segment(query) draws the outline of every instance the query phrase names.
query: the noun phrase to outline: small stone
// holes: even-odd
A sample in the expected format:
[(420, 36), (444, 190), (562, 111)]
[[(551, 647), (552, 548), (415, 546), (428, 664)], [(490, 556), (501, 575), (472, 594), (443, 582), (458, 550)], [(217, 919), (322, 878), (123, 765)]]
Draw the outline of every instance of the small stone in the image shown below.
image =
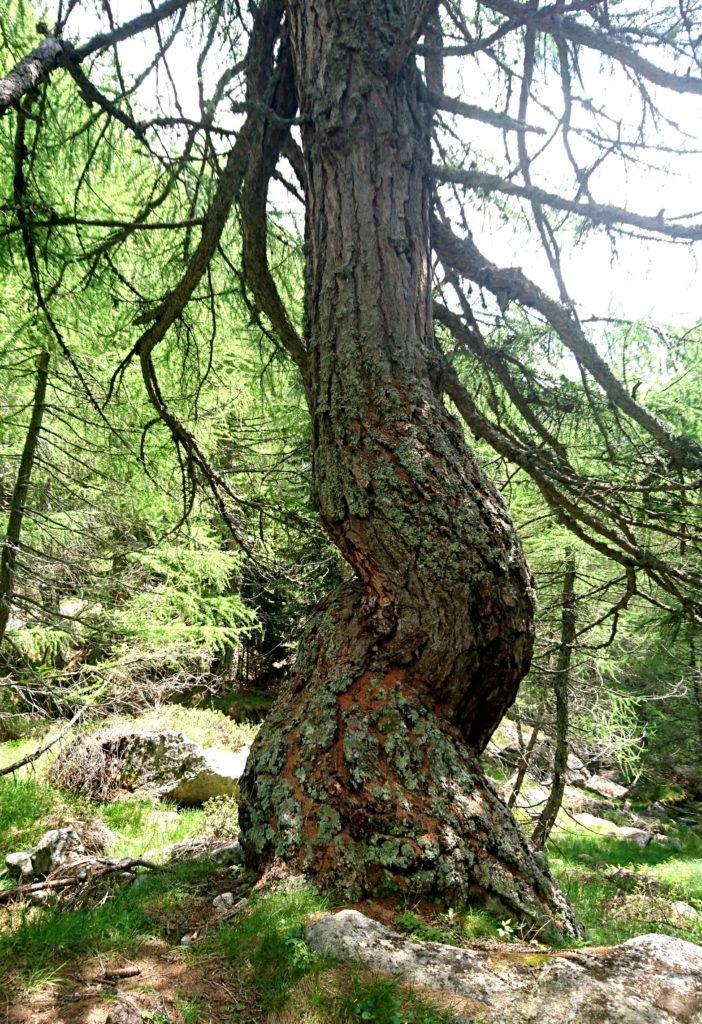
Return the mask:
[(222, 911), (229, 911), (235, 906), (236, 898), (232, 892), (224, 892), (215, 897), (212, 904), (215, 909)]
[(142, 1015), (136, 1008), (126, 1005), (121, 1005), (111, 1010), (105, 1019), (105, 1024), (143, 1024), (144, 1019)]
[(578, 855), (578, 860), (579, 860), (585, 863), (591, 863), (595, 860), (591, 855), (585, 853)]
[(34, 872), (31, 854), (27, 851), (17, 851), (6, 856), (5, 861), (8, 870), (14, 875), (25, 881), (33, 877)]
[(211, 854), (212, 861), (218, 865), (225, 868), (241, 864), (243, 861), (243, 848), (238, 840), (233, 843), (223, 847), (215, 851)]
[(652, 840), (658, 844), (668, 846), (677, 851), (682, 851), (682, 845), (678, 840), (673, 837), (668, 836), (661, 833), (657, 833), (652, 836)]
[(676, 927), (686, 927), (699, 921), (701, 916), (699, 912), (692, 906), (688, 903), (683, 901), (675, 901), (670, 904), (671, 910), (671, 923)]

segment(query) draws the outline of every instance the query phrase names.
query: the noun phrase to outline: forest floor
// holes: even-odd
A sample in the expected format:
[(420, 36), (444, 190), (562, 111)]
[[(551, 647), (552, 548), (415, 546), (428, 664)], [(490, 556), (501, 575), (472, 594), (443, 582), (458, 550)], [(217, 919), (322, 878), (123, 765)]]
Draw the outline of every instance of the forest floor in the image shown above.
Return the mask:
[[(112, 833), (111, 857), (146, 856), (164, 867), (138, 876), (137, 882), (80, 905), (67, 900), (55, 906), (0, 905), (0, 1021), (16, 1024), (102, 1024), (118, 1008), (125, 1024), (140, 1020), (163, 1024), (337, 1024), (371, 1021), (380, 1024), (447, 1024), (455, 1019), (456, 1006), (361, 968), (342, 967), (313, 956), (303, 940), (304, 922), (330, 904), (307, 885), (248, 893), (253, 883), (240, 869), (223, 869), (203, 861), (163, 864), (173, 844), (228, 828), (234, 836), (231, 802), (184, 810), (141, 797), (98, 805), (61, 792), (45, 781), (43, 761), (0, 780), (0, 862), (8, 852), (28, 847), (50, 828), (81, 821), (97, 822)], [(552, 869), (588, 930), (588, 945), (613, 945), (639, 934), (662, 932), (702, 944), (702, 917), (676, 926), (665, 908), (679, 899), (702, 912), (702, 821), (696, 827), (690, 805), (685, 805), (685, 824), (667, 829), (674, 843), (642, 846), (593, 832), (565, 815), (548, 849)], [(548, 948), (524, 942), (516, 921), (492, 918), (485, 910), (388, 899), (360, 904), (362, 912), (415, 938), (489, 950), (527, 959), (552, 955)], [(165, 725), (182, 727), (194, 740), (214, 745), (232, 741), (232, 724), (210, 716), (167, 708)], [(245, 911), (229, 919), (211, 905), (218, 893), (250, 894)], [(35, 748), (37, 739), (0, 743), (0, 769)], [(13, 883), (0, 875), (0, 891)], [(674, 794), (670, 794), (671, 819), (675, 819)]]

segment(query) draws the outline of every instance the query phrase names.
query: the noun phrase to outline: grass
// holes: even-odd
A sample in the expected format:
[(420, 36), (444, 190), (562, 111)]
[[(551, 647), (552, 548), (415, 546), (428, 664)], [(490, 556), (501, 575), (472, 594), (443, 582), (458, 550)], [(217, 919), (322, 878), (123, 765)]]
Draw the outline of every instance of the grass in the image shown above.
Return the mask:
[[(309, 915), (326, 907), (325, 900), (308, 886), (253, 897), (246, 912), (231, 923), (216, 928), (185, 955), (205, 966), (209, 957), (225, 974), (237, 1006), (232, 1021), (303, 1024), (446, 1024), (455, 1019), (446, 1005), (435, 1003), (396, 980), (313, 956), (304, 942), (304, 924)], [(165, 872), (143, 875), (136, 884), (118, 890), (103, 904), (75, 909), (34, 908), (12, 910), (0, 924), (0, 994), (37, 990), (93, 955), (131, 954), (146, 940), (159, 937), (177, 945), (191, 899), (212, 899), (212, 869), (206, 865), (182, 863)], [(616, 944), (642, 932), (662, 932), (702, 943), (702, 927), (696, 922), (684, 929), (631, 914), (621, 917), (613, 913), (620, 883), (609, 876), (616, 867), (636, 872), (633, 888), (658, 893), (667, 900), (684, 899), (702, 912), (702, 836), (690, 830), (676, 833), (683, 850), (655, 843), (645, 847), (589, 831), (565, 821), (549, 850), (553, 871), (589, 932), (588, 944)], [(214, 811), (226, 817), (229, 808), (178, 809), (142, 797), (101, 805), (61, 793), (42, 779), (42, 763), (0, 780), (0, 856), (32, 845), (50, 825), (65, 819), (98, 819), (115, 835), (114, 856), (160, 855), (164, 848), (210, 829)], [(478, 939), (511, 940), (519, 937), (518, 925), (473, 907), (399, 907), (394, 927), (420, 940), (459, 944)], [(235, 750), (254, 733), (252, 727), (238, 727), (222, 714), (178, 707), (158, 716), (160, 728), (179, 728), (202, 745), (223, 746), (221, 729), (234, 736), (229, 747)], [(0, 766), (12, 763), (33, 750), (38, 741), (21, 739), (0, 744)], [(183, 1000), (179, 1010), (186, 1024), (208, 1021), (207, 993), (202, 999)], [(12, 883), (0, 876), (0, 889)]]
[(0, 933), (0, 995), (7, 995), (19, 985), (24, 989), (40, 969), (55, 974), (63, 964), (100, 954), (133, 954), (145, 940), (163, 936), (163, 926), (160, 922), (167, 918), (169, 911), (176, 911), (186, 898), (201, 890), (207, 891), (212, 867), (198, 863), (174, 864), (167, 872), (156, 872), (139, 876), (138, 882), (115, 890), (111, 898), (102, 903), (76, 909), (58, 908), (24, 911), (15, 922), (15, 927)]
[[(634, 936), (655, 931), (702, 943), (702, 920), (684, 929), (677, 928), (665, 921), (652, 921), (633, 916), (619, 919), (608, 911), (620, 885), (616, 880), (607, 877), (618, 867), (635, 872), (640, 878), (640, 888), (660, 887), (660, 897), (670, 900), (685, 900), (702, 913), (702, 842), (697, 835), (679, 835), (682, 851), (654, 843), (642, 848), (633, 843), (582, 831), (572, 831), (556, 834), (554, 845), (549, 848), (549, 856), (556, 879), (569, 897), (578, 915), (588, 930), (588, 943), (600, 945), (616, 944)], [(582, 860), (583, 855), (591, 859), (587, 863)]]
[(200, 708), (188, 708), (177, 704), (161, 706), (154, 711), (138, 717), (115, 716), (102, 723), (101, 728), (136, 728), (140, 730), (160, 732), (170, 730), (182, 732), (187, 738), (204, 747), (212, 747), (236, 752), (253, 741), (258, 730), (258, 726), (247, 723), (237, 723), (219, 710)]
[(311, 886), (303, 885), (253, 898), (247, 911), (232, 924), (213, 934), (207, 943), (192, 955), (199, 957), (215, 956), (224, 961), (237, 982), (241, 1006), (257, 1021), (260, 1015), (291, 1024), (302, 1021), (306, 1024), (355, 1024), (360, 1021), (384, 1024), (455, 1024), (455, 1016), (445, 1008), (402, 984), (399, 979), (390, 979), (363, 968), (341, 968), (331, 960), (314, 956), (304, 942), (304, 924), (311, 914), (326, 908), (326, 902)]

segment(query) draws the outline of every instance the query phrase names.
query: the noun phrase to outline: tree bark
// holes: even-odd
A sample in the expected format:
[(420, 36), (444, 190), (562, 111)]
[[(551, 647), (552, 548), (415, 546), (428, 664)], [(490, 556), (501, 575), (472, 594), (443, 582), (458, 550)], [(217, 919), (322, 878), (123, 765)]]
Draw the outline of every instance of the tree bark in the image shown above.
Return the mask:
[(50, 357), (47, 351), (40, 353), (38, 360), (32, 411), (15, 484), (11, 498), (7, 530), (0, 555), (0, 645), (4, 638), (12, 606), (16, 573), (17, 553), (20, 540), (25, 507), (43, 419)]
[(572, 653), (576, 629), (575, 596), (575, 577), (576, 573), (575, 558), (572, 550), (567, 548), (563, 583), (561, 633), (554, 684), (556, 711), (556, 738), (552, 782), (550, 792), (533, 832), (532, 840), (537, 849), (543, 849), (552, 829), (562, 802), (566, 779), (568, 755), (569, 703), (568, 694)]
[(531, 659), (533, 606), (532, 579), (502, 499), (478, 467), (460, 428), (443, 405), (432, 319), (430, 244), (430, 109), (423, 103), (420, 79), (412, 63), (393, 70), (389, 58), (403, 37), (409, 0), (369, 4), (353, 0), (288, 0), (288, 16), (303, 127), (307, 212), (306, 334), (313, 424), (313, 489), (321, 521), (356, 577), (330, 596), (302, 639), (293, 682), (261, 730), (242, 781), (241, 836), (250, 863), (260, 869), (281, 860), (351, 898), (383, 888), (456, 900), (473, 898), (556, 930), (576, 931), (573, 914), (483, 774), (477, 757), (513, 700)]

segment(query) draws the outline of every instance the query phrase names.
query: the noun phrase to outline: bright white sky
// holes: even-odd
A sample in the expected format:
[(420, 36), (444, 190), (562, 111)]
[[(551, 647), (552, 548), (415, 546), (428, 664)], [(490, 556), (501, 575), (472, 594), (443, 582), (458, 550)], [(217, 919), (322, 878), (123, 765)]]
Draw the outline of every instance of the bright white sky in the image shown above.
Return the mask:
[[(574, 245), (563, 235), (563, 264), (567, 286), (585, 315), (618, 315), (686, 326), (702, 318), (702, 294), (695, 248), (663, 242), (647, 243), (637, 239), (618, 239), (615, 259), (607, 236), (599, 231)], [(610, 157), (591, 179), (593, 198), (655, 216), (662, 207), (669, 217), (702, 209), (702, 96), (665, 95), (651, 87), (667, 117), (682, 127), (689, 137), (685, 139), (670, 125), (662, 125), (654, 141), (665, 147), (699, 149), (700, 155), (653, 154), (650, 167), (624, 166), (617, 156)], [(475, 223), (476, 237), (486, 255), (503, 265), (520, 265), (528, 275), (555, 296), (555, 287), (543, 253), (534, 235), (505, 225), (493, 216), (483, 224)], [(640, 115), (640, 104), (621, 72), (613, 76), (593, 53), (581, 57), (581, 69), (589, 98), (621, 122), (624, 136), (633, 138)], [(493, 66), (469, 57), (448, 62), (447, 93), (489, 108)], [(184, 35), (171, 50), (170, 66), (186, 115), (198, 117), (195, 61), (197, 52)], [(462, 137), (475, 148), (479, 170), (506, 170), (502, 132), (477, 122), (460, 119)], [(534, 183), (572, 197), (574, 193), (572, 173), (561, 145), (554, 145), (532, 169)], [(141, 103), (150, 108), (173, 112), (166, 78), (162, 73), (158, 81), (153, 75), (140, 92)], [(104, 24), (86, 2), (70, 17), (68, 37), (88, 39)], [(154, 49), (152, 32), (119, 47), (125, 68), (141, 69)], [(141, 0), (113, 0), (112, 7), (121, 22), (143, 11)], [(553, 87), (542, 91), (540, 98), (559, 113), (563, 102), (554, 78)], [(573, 136), (572, 144), (584, 164), (595, 150)], [(546, 127), (550, 122), (533, 109), (529, 121)], [(532, 151), (541, 144), (541, 136), (532, 135), (529, 144)], [(586, 115), (576, 110), (573, 122), (584, 124)], [(221, 68), (228, 55), (219, 53), (213, 60)], [(510, 152), (516, 153), (516, 142), (513, 138)]]

